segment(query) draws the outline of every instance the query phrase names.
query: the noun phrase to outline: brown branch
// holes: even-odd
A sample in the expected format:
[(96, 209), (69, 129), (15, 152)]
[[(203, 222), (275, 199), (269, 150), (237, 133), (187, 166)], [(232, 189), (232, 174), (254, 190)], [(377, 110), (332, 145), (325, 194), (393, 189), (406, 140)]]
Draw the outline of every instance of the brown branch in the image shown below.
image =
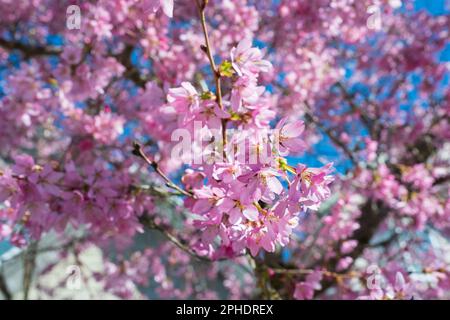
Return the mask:
[(439, 185), (442, 184), (449, 182), (450, 182), (450, 175), (444, 175), (446, 176), (442, 176), (438, 178), (434, 181), (433, 186)]
[(7, 285), (6, 281), (2, 272), (0, 272), (0, 291), (6, 300), (12, 300), (12, 294)]
[(32, 46), (15, 41), (8, 41), (0, 37), (0, 47), (9, 50), (18, 50), (22, 52), (25, 56), (27, 58), (35, 56), (58, 55), (62, 52), (60, 49), (49, 47), (37, 45)]
[(144, 88), (146, 84), (147, 81), (141, 77), (139, 70), (134, 67), (131, 61), (131, 55), (133, 50), (133, 46), (127, 45), (121, 53), (117, 55), (113, 55), (126, 69), (124, 76), (133, 82), (138, 86), (142, 88)]
[[(221, 75), (215, 63), (212, 51), (212, 47), (209, 39), (206, 21), (205, 11), (209, 0), (195, 0), (198, 8), (200, 19), (201, 24), (204, 37), (205, 45), (202, 45), (201, 48), (206, 54), (208, 58), (213, 75), (214, 75), (216, 91), (216, 101), (220, 109), (224, 109), (222, 98), (221, 79)], [(222, 129), (223, 151), (223, 156), (225, 160), (226, 154), (225, 147), (227, 143), (226, 129), (227, 123), (227, 119), (222, 119)]]
[(326, 128), (314, 114), (310, 111), (311, 109), (307, 103), (305, 103), (305, 104), (309, 110), (305, 112), (305, 119), (313, 123), (321, 130), (339, 147), (340, 147), (350, 160), (354, 166), (358, 165), (356, 158), (352, 151), (349, 149), (347, 145), (338, 138), (330, 128)]
[(140, 222), (145, 226), (151, 229), (156, 230), (162, 233), (166, 238), (180, 249), (188, 254), (197, 260), (209, 262), (220, 261), (220, 259), (216, 260), (213, 260), (207, 257), (199, 255), (191, 249), (174, 235), (163, 227), (157, 224), (153, 219), (148, 216), (144, 216), (140, 218)]
[(28, 300), (29, 296), (29, 292), (33, 278), (33, 274), (35, 270), (36, 264), (36, 258), (37, 254), (38, 242), (33, 242), (32, 244), (31, 242), (29, 249), (25, 252), (24, 259), (24, 263), (23, 286), (23, 298), (24, 300)]
[[(359, 257), (367, 247), (369, 247), (371, 239), (372, 239), (379, 227), (388, 215), (390, 209), (381, 201), (375, 201), (371, 199), (368, 199), (361, 209), (362, 214), (357, 220), (360, 227), (352, 234), (351, 239), (357, 240), (357, 247), (349, 254), (345, 256), (352, 257), (353, 261), (346, 269), (342, 270), (342, 273), (348, 273), (351, 269), (357, 257)], [(339, 261), (341, 257), (339, 253), (336, 256), (329, 259), (323, 259), (315, 263), (314, 267), (324, 266), (328, 270), (332, 271), (336, 270)], [(335, 281), (329, 280), (327, 281), (323, 281), (322, 285), (322, 289), (316, 292), (318, 296), (335, 283)], [(338, 241), (335, 245), (335, 252), (339, 252), (341, 241)]]
[(272, 268), (269, 270), (276, 274), (300, 275), (308, 275), (315, 272), (320, 272), (325, 276), (338, 279), (341, 278), (360, 278), (364, 276), (361, 273), (357, 272), (340, 273), (326, 270), (322, 270), (318, 269), (317, 270), (311, 269), (290, 269), (276, 268)]
[(159, 167), (158, 163), (154, 161), (149, 159), (143, 150), (141, 145), (139, 143), (135, 142), (133, 144), (133, 154), (141, 158), (149, 165), (154, 169), (156, 173), (161, 176), (166, 183), (167, 186), (173, 189), (186, 196), (191, 197), (194, 195), (192, 193), (181, 188), (170, 179)]
[(340, 82), (338, 82), (337, 85), (341, 91), (345, 101), (348, 103), (353, 112), (360, 115), (361, 120), (363, 123), (367, 128), (372, 138), (373, 136), (374, 138), (374, 131), (373, 122), (367, 114), (357, 106), (353, 100), (353, 96), (348, 92), (344, 85)]
[[(30, 45), (15, 41), (10, 41), (0, 38), (0, 46), (7, 50), (18, 50), (23, 53), (26, 59), (34, 57), (58, 55), (62, 54), (62, 50), (57, 48), (45, 46), (37, 45)], [(126, 68), (126, 72), (124, 73), (124, 77), (130, 80), (135, 83), (138, 87), (144, 88), (147, 81), (140, 76), (139, 70), (135, 68), (131, 62), (131, 55), (133, 48), (132, 46), (126, 46), (124, 50), (119, 54), (110, 56), (115, 58)], [(88, 51), (85, 50), (84, 55), (88, 54), (90, 50)]]

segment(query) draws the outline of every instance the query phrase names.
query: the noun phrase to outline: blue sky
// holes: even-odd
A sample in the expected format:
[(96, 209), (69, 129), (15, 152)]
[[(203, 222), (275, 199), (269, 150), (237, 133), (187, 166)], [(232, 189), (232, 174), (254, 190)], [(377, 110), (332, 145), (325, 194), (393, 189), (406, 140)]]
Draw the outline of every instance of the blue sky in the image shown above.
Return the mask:
[[(442, 14), (449, 13), (450, 7), (450, 0), (415, 0), (415, 5), (416, 9), (425, 9), (436, 15)], [(405, 1), (409, 1), (411, 0), (407, 0)]]

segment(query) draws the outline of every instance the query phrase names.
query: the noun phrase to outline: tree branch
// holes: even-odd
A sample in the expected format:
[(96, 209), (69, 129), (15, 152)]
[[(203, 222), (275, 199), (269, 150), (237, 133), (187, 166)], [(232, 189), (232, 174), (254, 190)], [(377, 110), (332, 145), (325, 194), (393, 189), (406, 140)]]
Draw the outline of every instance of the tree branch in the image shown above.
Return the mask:
[(7, 285), (6, 281), (2, 272), (0, 272), (0, 291), (3, 295), (6, 301), (7, 300), (12, 300), (12, 294), (9, 289)]
[(330, 128), (326, 128), (314, 114), (310, 111), (311, 109), (308, 103), (304, 102), (307, 108), (309, 110), (305, 112), (305, 117), (308, 121), (312, 122), (321, 130), (339, 147), (340, 147), (350, 160), (354, 166), (358, 165), (356, 158), (353, 153), (344, 142), (341, 141), (334, 133)]
[(134, 67), (131, 61), (131, 56), (133, 49), (133, 47), (129, 45), (128, 44), (120, 54), (114, 56), (126, 69), (125, 73), (124, 74), (125, 77), (133, 82), (138, 86), (144, 89), (147, 81), (141, 77), (139, 70)]
[(33, 46), (25, 44), (15, 41), (8, 41), (0, 37), (0, 47), (9, 50), (18, 50), (22, 52), (25, 56), (27, 58), (34, 56), (57, 55), (61, 53), (60, 49), (49, 47), (37, 45), (38, 46)]
[[(0, 46), (7, 50), (18, 50), (23, 53), (26, 59), (34, 57), (44, 56), (59, 55), (62, 53), (62, 50), (57, 48), (45, 46), (37, 45), (30, 45), (26, 44), (16, 41), (10, 41), (0, 38)], [(126, 72), (124, 73), (124, 77), (130, 80), (135, 83), (138, 87), (144, 88), (147, 81), (141, 78), (139, 71), (132, 65), (130, 57), (132, 52), (133, 48), (132, 46), (126, 46), (124, 50), (119, 54), (110, 56), (115, 58), (126, 68)]]
[[(200, 20), (204, 36), (205, 45), (202, 45), (201, 48), (206, 54), (208, 58), (210, 65), (212, 71), (214, 76), (215, 81), (216, 93), (216, 101), (220, 109), (224, 109), (222, 100), (221, 77), (220, 73), (215, 63), (212, 51), (212, 47), (209, 39), (206, 22), (205, 11), (209, 0), (196, 0), (197, 5), (200, 17)], [(223, 156), (225, 160), (226, 154), (225, 147), (227, 143), (226, 129), (227, 123), (227, 119), (222, 119), (222, 129), (223, 151)]]
[(362, 122), (367, 128), (369, 132), (371, 137), (374, 137), (374, 131), (373, 122), (365, 112), (359, 108), (357, 106), (353, 100), (353, 96), (348, 92), (344, 85), (340, 82), (338, 82), (337, 85), (341, 91), (345, 101), (348, 103), (353, 112), (359, 114)]
[(151, 229), (156, 230), (162, 233), (168, 240), (174, 244), (180, 249), (187, 253), (194, 258), (198, 260), (209, 262), (219, 261), (219, 259), (217, 260), (213, 260), (207, 257), (198, 255), (197, 253), (190, 249), (188, 245), (185, 244), (177, 238), (177, 237), (161, 226), (155, 223), (153, 219), (146, 215), (140, 218), (140, 222), (145, 226)]
[(36, 241), (31, 243), (29, 249), (26, 250), (24, 257), (24, 263), (23, 286), (23, 298), (24, 300), (28, 300), (29, 296), (29, 292), (33, 278), (33, 274), (35, 270), (36, 264), (36, 258), (37, 254), (38, 242)]
[(163, 179), (166, 183), (167, 186), (173, 189), (186, 196), (190, 197), (194, 196), (192, 195), (194, 194), (181, 188), (171, 180), (170, 179), (164, 172), (162, 172), (158, 165), (158, 163), (154, 161), (149, 159), (143, 150), (141, 145), (139, 143), (135, 142), (134, 141), (133, 148), (133, 154), (141, 158), (155, 170), (155, 172), (159, 174)]

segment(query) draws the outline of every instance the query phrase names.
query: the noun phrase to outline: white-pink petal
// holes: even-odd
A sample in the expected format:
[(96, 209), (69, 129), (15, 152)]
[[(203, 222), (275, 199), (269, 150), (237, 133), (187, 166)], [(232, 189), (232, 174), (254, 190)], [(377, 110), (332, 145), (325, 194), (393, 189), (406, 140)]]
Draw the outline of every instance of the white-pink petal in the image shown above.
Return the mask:
[(255, 221), (258, 219), (259, 215), (259, 213), (255, 206), (249, 206), (245, 208), (242, 213), (249, 221)]
[(279, 194), (283, 191), (283, 187), (281, 183), (277, 178), (273, 176), (270, 176), (266, 178), (268, 188), (273, 192), (277, 194)]
[(281, 134), (283, 138), (294, 138), (299, 136), (303, 133), (305, 126), (303, 122), (299, 120), (295, 122), (287, 124), (282, 128)]
[(160, 0), (160, 3), (162, 7), (163, 12), (169, 17), (172, 18), (173, 16), (174, 0)]

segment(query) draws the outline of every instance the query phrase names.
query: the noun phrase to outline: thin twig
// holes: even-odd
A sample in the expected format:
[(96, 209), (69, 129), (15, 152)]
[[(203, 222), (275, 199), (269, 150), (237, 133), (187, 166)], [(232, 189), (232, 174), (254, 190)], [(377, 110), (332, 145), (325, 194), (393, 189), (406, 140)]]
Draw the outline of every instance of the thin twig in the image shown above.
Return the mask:
[(36, 264), (36, 257), (37, 255), (38, 241), (31, 243), (29, 249), (25, 252), (24, 259), (24, 263), (23, 286), (23, 298), (24, 300), (28, 300), (29, 296), (29, 292), (33, 278), (33, 274), (35, 270)]
[[(0, 47), (1, 47), (7, 50), (17, 50), (23, 53), (26, 59), (35, 57), (56, 56), (61, 54), (62, 50), (59, 48), (50, 46), (32, 45), (26, 44), (19, 42), (15, 41), (11, 41), (1, 38), (0, 39)], [(146, 79), (142, 79), (140, 75), (139, 70), (132, 64), (130, 59), (133, 48), (134, 47), (128, 46), (123, 50), (123, 52), (117, 55), (110, 54), (115, 58), (123, 65), (125, 66), (126, 70), (124, 77), (130, 80), (135, 83), (138, 87), (144, 88), (147, 81)]]
[(178, 239), (178, 238), (163, 227), (159, 225), (151, 218), (147, 216), (144, 217), (140, 219), (140, 220), (142, 224), (151, 229), (152, 229), (156, 230), (160, 232), (170, 241), (177, 246), (177, 247), (196, 259), (203, 261), (209, 262), (220, 261), (218, 260), (214, 260), (207, 257), (198, 255), (197, 253), (192, 250), (185, 244)]
[(347, 273), (339, 273), (326, 270), (301, 269), (291, 269), (275, 268), (271, 268), (270, 271), (276, 274), (302, 275), (308, 275), (313, 273), (314, 272), (320, 272), (325, 276), (331, 277), (334, 278), (362, 278), (363, 276), (360, 272), (351, 271)]
[(147, 80), (142, 78), (140, 73), (138, 69), (133, 65), (131, 56), (134, 48), (130, 45), (127, 45), (121, 53), (113, 56), (126, 68), (126, 73), (125, 71), (124, 76), (132, 81), (138, 86), (142, 88), (146, 88), (145, 87)]
[(374, 128), (372, 119), (362, 110), (357, 106), (353, 100), (353, 96), (348, 92), (344, 85), (340, 82), (338, 82), (337, 85), (341, 91), (342, 95), (349, 105), (353, 112), (360, 115), (361, 120), (363, 123), (367, 128), (372, 138), (373, 136), (374, 138)]
[(306, 107), (307, 107), (308, 111), (305, 112), (305, 118), (308, 120), (312, 122), (321, 130), (338, 146), (342, 149), (342, 150), (348, 157), (354, 166), (357, 166), (357, 162), (356, 158), (353, 153), (344, 142), (339, 139), (333, 132), (330, 128), (325, 127), (315, 115), (310, 111), (311, 109), (307, 103), (305, 103)]
[[(197, 7), (199, 12), (200, 20), (204, 36), (205, 45), (202, 45), (201, 48), (206, 54), (208, 58), (210, 65), (212, 71), (214, 76), (215, 81), (216, 93), (216, 101), (220, 109), (223, 110), (224, 108), (222, 100), (221, 75), (215, 63), (212, 51), (212, 47), (210, 42), (207, 28), (205, 12), (208, 0), (196, 0)], [(226, 158), (226, 153), (225, 149), (227, 142), (226, 129), (227, 123), (227, 119), (222, 119), (222, 129), (223, 151), (223, 157)]]
[(59, 55), (61, 52), (61, 50), (56, 48), (42, 46), (36, 45), (37, 46), (32, 46), (15, 41), (10, 41), (0, 38), (0, 47), (9, 50), (18, 50), (22, 52), (26, 57), (37, 56)]
[(154, 169), (156, 173), (162, 177), (166, 183), (167, 186), (178, 191), (180, 193), (186, 196), (191, 197), (194, 195), (192, 193), (181, 188), (177, 185), (159, 168), (158, 163), (149, 159), (143, 150), (141, 145), (139, 143), (135, 142), (133, 144), (133, 154), (141, 158)]
[(12, 294), (7, 285), (6, 281), (4, 277), (3, 272), (0, 271), (0, 291), (6, 300), (12, 300)]

